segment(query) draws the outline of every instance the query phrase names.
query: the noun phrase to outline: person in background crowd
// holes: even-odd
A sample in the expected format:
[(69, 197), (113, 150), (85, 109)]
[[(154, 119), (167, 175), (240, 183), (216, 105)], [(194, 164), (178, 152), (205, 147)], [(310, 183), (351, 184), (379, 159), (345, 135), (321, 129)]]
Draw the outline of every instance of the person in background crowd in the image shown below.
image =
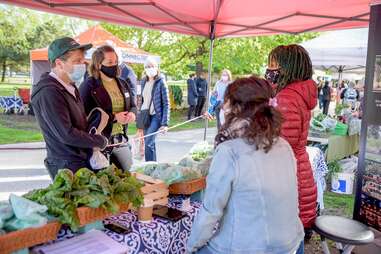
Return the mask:
[(88, 126), (87, 118), (81, 98), (75, 83), (77, 83), (83, 78), (86, 68), (84, 61), (84, 52), (92, 47), (92, 44), (80, 45), (73, 38), (65, 37), (53, 41), (48, 48), (48, 56), (52, 71), (42, 75), (41, 79), (33, 88), (31, 103), (37, 120), (41, 129), (46, 143), (47, 157), (44, 162), (51, 178), (54, 179), (59, 169), (67, 168), (75, 172), (79, 169), (85, 167), (90, 168), (89, 159), (91, 157), (93, 148), (104, 149), (108, 143), (106, 138), (101, 135), (89, 134), (87, 130)]
[(187, 99), (189, 107), (188, 112), (188, 118), (186, 119), (190, 120), (192, 117), (192, 115), (196, 115), (195, 114), (197, 103), (198, 94), (196, 85), (195, 80), (195, 73), (194, 75), (193, 73), (189, 75), (189, 79), (187, 81), (187, 95), (188, 93)]
[[(109, 115), (109, 121), (103, 133), (109, 140), (110, 145), (123, 142), (127, 143), (128, 139), (127, 132), (128, 128), (128, 124), (135, 122), (137, 111), (136, 104), (136, 100), (132, 93), (132, 86), (129, 79), (125, 80), (119, 78), (120, 70), (118, 66), (118, 57), (114, 49), (109, 44), (98, 48), (94, 51), (89, 69), (89, 77), (80, 85), (80, 92), (85, 108), (87, 115), (95, 108), (100, 108)], [(111, 162), (125, 171), (130, 169), (132, 162), (132, 155), (129, 144), (113, 148), (108, 151), (111, 156)]]
[(324, 80), (319, 80), (318, 87), (318, 92), (319, 108), (321, 110), (323, 110), (323, 100), (324, 102), (323, 98), (324, 98), (323, 94)]
[[(136, 98), (137, 94), (137, 76), (132, 68), (124, 62), (123, 62), (119, 65), (120, 71), (120, 78), (129, 83), (130, 85), (131, 92), (133, 97)], [(129, 81), (127, 80), (128, 78), (129, 80)]]
[(352, 109), (353, 111), (356, 107), (356, 102), (359, 101), (360, 97), (360, 93), (359, 92), (355, 87), (355, 83), (353, 82), (349, 82), (348, 87), (348, 88), (343, 89), (342, 93), (341, 91), (341, 96), (340, 96), (343, 101), (343, 104), (349, 105)]
[[(323, 114), (328, 115), (330, 102), (331, 100), (331, 88), (329, 84), (329, 81), (325, 81), (324, 83), (324, 87), (320, 90), (322, 90), (322, 94), (323, 110)], [(320, 97), (320, 94), (319, 95)]]
[(208, 113), (212, 115), (216, 114), (217, 123), (217, 127), (218, 131), (221, 127), (221, 126), (224, 121), (224, 113), (222, 109), (222, 107), (224, 100), (224, 95), (226, 90), (228, 86), (232, 81), (232, 76), (230, 70), (226, 69), (224, 69), (221, 73), (221, 78), (217, 82), (214, 88), (213, 95), (214, 96), (216, 96), (216, 103), (211, 103), (211, 105), (209, 108)]
[(207, 95), (208, 87), (208, 83), (206, 79), (206, 73), (204, 72), (202, 72), (198, 78), (196, 80), (196, 84), (198, 95), (196, 110), (196, 116), (200, 116), (202, 114), (202, 110), (203, 110)]
[(225, 254), (230, 253), (295, 253), (304, 237), (303, 226), (298, 216), (298, 196), (296, 172), (296, 161), (292, 150), (287, 141), (280, 137), (282, 118), (278, 110), (274, 109), (275, 103), (272, 97), (273, 92), (271, 86), (266, 80), (255, 77), (236, 79), (227, 88), (223, 105), (226, 120), (215, 139), (216, 149), (207, 179), (207, 185), (202, 206), (192, 225), (192, 230), (187, 245), (188, 254), (195, 252), (202, 254), (213, 253)]
[[(281, 112), (284, 119), (281, 132), (281, 136), (287, 140), (293, 149), (297, 162), (297, 168), (299, 208), (299, 216), (302, 221), (306, 231), (307, 239), (312, 235), (312, 229), (317, 213), (317, 187), (315, 183), (311, 166), (306, 149), (309, 127), (311, 116), (311, 112), (315, 107), (317, 103), (317, 84), (311, 79), (313, 73), (311, 61), (307, 51), (302, 47), (298, 45), (289, 45), (287, 46), (279, 46), (272, 50), (268, 58), (268, 68), (266, 72), (266, 76), (275, 86), (275, 92), (278, 105), (277, 109)], [(304, 253), (304, 244), (303, 242), (298, 250), (298, 253)]]
[[(154, 58), (148, 57), (144, 65), (146, 75), (143, 79), (141, 84), (142, 90), (142, 102), (141, 111), (145, 110), (149, 112), (150, 121), (149, 126), (139, 130), (139, 135), (148, 135), (158, 131), (167, 132), (170, 116), (169, 95), (168, 88), (165, 83), (163, 78), (160, 74), (158, 64)], [(156, 161), (156, 134), (148, 137), (144, 138), (145, 146), (145, 161)], [(141, 129), (141, 126), (137, 127)]]

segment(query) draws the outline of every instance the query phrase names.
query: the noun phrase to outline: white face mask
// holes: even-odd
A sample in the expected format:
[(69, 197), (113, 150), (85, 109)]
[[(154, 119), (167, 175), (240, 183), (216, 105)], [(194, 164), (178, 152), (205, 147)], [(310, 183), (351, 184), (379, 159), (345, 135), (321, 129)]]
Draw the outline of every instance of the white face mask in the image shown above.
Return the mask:
[(73, 82), (78, 83), (82, 80), (86, 71), (86, 65), (84, 64), (75, 64), (77, 65), (73, 65), (73, 67), (72, 71), (68, 73), (68, 76)]
[(157, 68), (155, 67), (147, 67), (149, 68), (145, 68), (145, 71), (148, 77), (152, 77), (151, 78), (156, 76), (158, 72)]
[(221, 78), (222, 81), (227, 82), (229, 79), (230, 78), (226, 75), (222, 75)]

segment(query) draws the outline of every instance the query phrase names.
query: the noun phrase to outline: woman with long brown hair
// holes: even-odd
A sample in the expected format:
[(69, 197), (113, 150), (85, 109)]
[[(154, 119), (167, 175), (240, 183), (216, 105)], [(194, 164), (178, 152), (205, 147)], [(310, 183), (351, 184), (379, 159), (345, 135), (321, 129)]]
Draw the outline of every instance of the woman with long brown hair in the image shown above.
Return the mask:
[[(272, 97), (272, 88), (266, 80), (255, 77), (238, 79), (227, 87), (224, 100), (225, 121), (215, 139), (216, 149), (207, 179), (207, 186), (202, 206), (192, 226), (192, 231), (187, 246), (188, 252), (209, 253), (294, 253), (304, 238), (303, 226), (298, 216), (298, 204), (296, 170), (296, 163), (291, 147), (280, 135), (282, 118), (280, 114), (275, 108), (275, 103)], [(219, 221), (218, 230), (214, 230)]]
[[(110, 144), (125, 142), (129, 141), (127, 135), (128, 124), (135, 122), (137, 110), (136, 105), (136, 99), (133, 95), (129, 79), (124, 80), (119, 77), (120, 71), (118, 65), (118, 57), (115, 51), (111, 46), (106, 45), (100, 47), (95, 50), (92, 56), (92, 60), (89, 67), (89, 77), (80, 85), (80, 94), (84, 104), (87, 115), (95, 108), (100, 108), (106, 112), (109, 116), (109, 121), (103, 133), (109, 140)], [(108, 150), (112, 162), (124, 170), (129, 170), (132, 164), (132, 156), (129, 145), (125, 144)]]

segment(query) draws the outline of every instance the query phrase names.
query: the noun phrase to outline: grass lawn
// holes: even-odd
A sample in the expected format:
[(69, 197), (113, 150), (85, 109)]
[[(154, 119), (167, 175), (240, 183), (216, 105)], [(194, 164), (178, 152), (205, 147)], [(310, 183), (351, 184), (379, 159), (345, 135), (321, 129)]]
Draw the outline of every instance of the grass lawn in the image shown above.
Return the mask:
[(18, 88), (30, 88), (31, 86), (30, 84), (14, 83), (0, 83), (0, 96), (12, 96), (15, 94), (15, 90), (16, 90), (16, 94), (18, 94), (17, 91)]
[(33, 142), (42, 141), (43, 139), (42, 134), (39, 132), (27, 130), (16, 129), (4, 127), (4, 126), (0, 124), (0, 144), (6, 144), (24, 142)]
[(325, 209), (324, 214), (338, 215), (343, 216), (350, 218), (352, 218), (354, 205), (354, 194), (350, 195), (342, 194), (337, 194), (332, 192), (326, 191), (324, 194), (324, 201)]

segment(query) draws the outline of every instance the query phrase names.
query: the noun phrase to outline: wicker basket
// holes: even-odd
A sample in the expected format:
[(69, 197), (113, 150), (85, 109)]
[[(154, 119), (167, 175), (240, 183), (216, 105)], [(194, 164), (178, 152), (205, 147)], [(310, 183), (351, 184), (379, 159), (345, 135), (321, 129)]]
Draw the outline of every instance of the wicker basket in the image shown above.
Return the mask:
[(57, 222), (50, 222), (45, 225), (41, 227), (35, 228), (28, 228), (8, 233), (0, 236), (0, 253), (3, 254), (9, 253), (26, 248), (28, 248), (36, 245), (45, 243), (56, 239), (59, 231), (61, 227), (61, 224)]
[[(81, 227), (94, 222), (101, 220), (103, 220), (108, 217), (112, 215), (113, 215), (113, 213), (106, 210), (107, 209), (101, 208), (79, 207), (81, 208), (77, 208), (77, 214), (79, 218), (80, 226)], [(121, 204), (119, 205), (120, 209), (119, 212), (124, 212), (129, 210), (129, 204)]]
[(173, 195), (190, 195), (197, 192), (202, 190), (205, 189), (206, 185), (206, 177), (202, 177), (197, 179), (178, 183), (172, 184), (169, 187), (169, 193)]

